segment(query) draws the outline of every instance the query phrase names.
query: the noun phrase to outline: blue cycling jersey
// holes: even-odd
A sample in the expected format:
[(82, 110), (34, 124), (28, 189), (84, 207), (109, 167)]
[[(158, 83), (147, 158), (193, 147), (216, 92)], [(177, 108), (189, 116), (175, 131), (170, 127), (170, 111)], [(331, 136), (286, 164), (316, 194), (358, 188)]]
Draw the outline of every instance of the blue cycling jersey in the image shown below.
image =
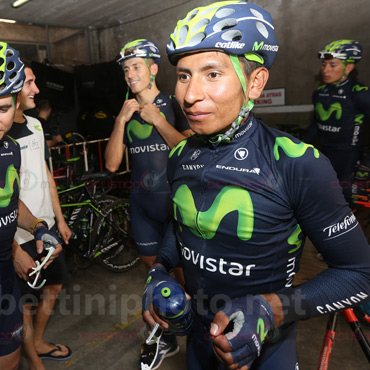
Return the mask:
[(19, 145), (10, 137), (6, 135), (0, 142), (0, 159), (1, 166), (0, 183), (0, 227), (1, 237), (0, 262), (11, 262), (12, 254), (12, 246), (17, 226), (18, 203), (19, 195), (19, 174), (21, 159)]
[(364, 142), (365, 123), (370, 120), (370, 93), (369, 88), (349, 78), (337, 86), (333, 84), (323, 85), (314, 91), (312, 101), (314, 106), (315, 114), (314, 122), (309, 135), (308, 142), (312, 139), (318, 129), (320, 136), (322, 145), (337, 148), (342, 150), (358, 148), (362, 149)]
[[(169, 188), (166, 175), (166, 168), (168, 156), (170, 149), (165, 141), (153, 125), (148, 124), (142, 120), (138, 112), (135, 112), (131, 119), (125, 127), (124, 144), (128, 146), (131, 159), (131, 186), (133, 192), (165, 192), (169, 193)], [(188, 123), (176, 99), (160, 92), (155, 99), (154, 102), (170, 125), (177, 129), (177, 131), (182, 132), (189, 129)]]
[[(175, 222), (159, 252), (157, 260), (168, 268), (175, 266), (181, 261), (184, 271), (187, 292), (191, 295), (194, 308), (206, 323), (210, 323), (214, 314), (226, 300), (250, 294), (285, 293), (286, 322), (317, 315), (345, 308), (368, 299), (370, 280), (370, 249), (357, 220), (345, 202), (335, 173), (327, 158), (315, 148), (277, 130), (270, 128), (252, 116), (240, 127), (231, 143), (215, 145), (196, 135), (179, 143), (171, 152), (167, 171), (173, 201)], [(306, 235), (328, 262), (330, 268), (299, 288), (293, 288), (293, 279), (298, 269)], [(293, 306), (292, 297), (300, 291), (302, 311)]]

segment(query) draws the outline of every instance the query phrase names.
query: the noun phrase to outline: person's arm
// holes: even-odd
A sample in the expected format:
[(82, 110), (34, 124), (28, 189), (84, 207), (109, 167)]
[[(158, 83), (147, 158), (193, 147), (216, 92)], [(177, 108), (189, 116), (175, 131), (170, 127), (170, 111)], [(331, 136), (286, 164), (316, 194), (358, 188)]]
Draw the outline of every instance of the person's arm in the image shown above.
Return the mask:
[[(45, 227), (43, 220), (37, 218), (32, 214), (28, 208), (23, 202), (23, 201), (19, 199), (18, 204), (18, 216), (17, 221), (18, 227), (30, 232), (34, 231), (34, 234), (38, 228)], [(62, 245), (59, 243), (55, 245), (55, 250), (48, 262), (44, 267), (46, 268), (54, 259), (58, 257), (62, 250)], [(43, 244), (42, 240), (36, 240), (36, 248), (39, 255), (43, 252)], [(55, 236), (54, 234), (47, 230), (45, 231), (54, 238)]]
[(116, 118), (113, 130), (109, 139), (105, 152), (105, 168), (111, 172), (116, 172), (118, 169), (122, 161), (125, 149), (124, 140), (125, 125), (131, 118), (135, 111), (139, 111), (140, 108), (138, 102), (134, 99), (130, 99), (125, 101), (119, 114)]
[(186, 138), (193, 133), (191, 130), (187, 130), (181, 133), (171, 126), (154, 103), (147, 103), (140, 109), (140, 115), (143, 120), (149, 124), (153, 125), (171, 149), (177, 145), (181, 141)]
[(45, 162), (47, 173), (50, 193), (51, 195), (52, 205), (55, 216), (57, 227), (63, 240), (65, 244), (69, 244), (69, 240), (72, 234), (72, 232), (65, 221), (61, 208), (57, 190), (55, 182), (53, 177)]

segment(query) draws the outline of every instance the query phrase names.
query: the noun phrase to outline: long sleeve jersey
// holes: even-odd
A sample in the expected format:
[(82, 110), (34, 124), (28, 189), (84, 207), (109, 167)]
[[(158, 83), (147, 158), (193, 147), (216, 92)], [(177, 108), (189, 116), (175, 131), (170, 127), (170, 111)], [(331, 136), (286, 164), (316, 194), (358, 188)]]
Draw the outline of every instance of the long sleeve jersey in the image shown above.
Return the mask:
[[(357, 220), (344, 200), (336, 175), (328, 159), (314, 147), (275, 129), (269, 127), (251, 116), (240, 128), (231, 142), (215, 145), (196, 135), (179, 143), (171, 152), (167, 170), (174, 210), (174, 223), (156, 260), (170, 269), (181, 260), (184, 271), (187, 292), (191, 295), (194, 309), (209, 323), (215, 313), (226, 300), (252, 294), (280, 293), (286, 295), (287, 321), (328, 313), (367, 300), (370, 290), (370, 248)], [(329, 265), (329, 269), (298, 288), (293, 288), (293, 279), (298, 270), (306, 236), (310, 239)], [(302, 299), (300, 312), (293, 307), (293, 297), (299, 293)]]
[(369, 88), (349, 78), (337, 86), (332, 84), (323, 85), (314, 91), (312, 99), (315, 113), (313, 122), (308, 135), (307, 141), (311, 142), (315, 134), (319, 133), (322, 145), (343, 150), (350, 149), (362, 149), (364, 142), (365, 123), (370, 120), (370, 93)]

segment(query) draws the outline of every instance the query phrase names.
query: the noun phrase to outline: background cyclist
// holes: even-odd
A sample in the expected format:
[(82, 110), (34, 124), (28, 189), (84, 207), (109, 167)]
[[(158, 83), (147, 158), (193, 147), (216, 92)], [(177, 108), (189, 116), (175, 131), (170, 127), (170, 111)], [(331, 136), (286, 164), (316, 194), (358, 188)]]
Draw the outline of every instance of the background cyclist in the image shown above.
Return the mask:
[(355, 66), (362, 59), (362, 47), (358, 41), (344, 39), (331, 42), (317, 54), (321, 61), (321, 73), (324, 84), (314, 91), (312, 99), (315, 111), (314, 120), (307, 133), (306, 142), (312, 143), (315, 137), (319, 135), (322, 152), (329, 158), (337, 174), (345, 196), (348, 202), (350, 199), (352, 182), (351, 178), (356, 164), (361, 158), (365, 148), (365, 125), (370, 119), (370, 93), (369, 88), (349, 77)]
[[(153, 42), (145, 39), (140, 39), (125, 44), (121, 51), (121, 57), (118, 61), (123, 67), (126, 82), (133, 95), (132, 99), (126, 99), (117, 118), (105, 152), (106, 168), (113, 173), (119, 168), (126, 147), (129, 148), (131, 162), (131, 188), (130, 197), (131, 225), (136, 246), (141, 259), (148, 271), (154, 260), (161, 244), (170, 219), (171, 207), (170, 192), (166, 175), (166, 166), (170, 150), (190, 132), (188, 124), (175, 98), (159, 91), (155, 80), (161, 60), (160, 52), (157, 45)], [(161, 362), (164, 356), (172, 354), (178, 351), (176, 337), (163, 334), (162, 338), (161, 349), (158, 354), (156, 366)], [(141, 363), (152, 362), (151, 358), (156, 354), (144, 345)]]
[[(258, 98), (265, 87), (278, 47), (270, 14), (256, 5), (241, 1), (216, 3), (195, 9), (178, 22), (167, 47), (169, 59), (176, 67), (177, 78), (176, 95), (195, 135), (181, 142), (170, 154), (167, 171), (174, 208), (174, 222), (150, 272), (143, 298), (143, 318), (152, 325), (155, 321), (167, 326), (150, 308), (154, 288), (160, 281), (172, 279), (168, 272), (181, 261), (184, 272), (186, 292), (190, 294), (196, 322), (187, 339), (187, 365), (190, 370), (223, 368), (234, 369), (294, 370), (299, 368), (296, 350), (296, 321), (323, 314), (369, 299), (370, 267), (370, 250), (360, 227), (344, 199), (341, 189), (335, 188), (336, 175), (329, 161), (316, 149), (284, 133), (267, 126), (250, 114), (254, 99)], [(328, 262), (329, 268), (305, 284), (293, 288), (293, 277), (297, 272), (306, 234)]]

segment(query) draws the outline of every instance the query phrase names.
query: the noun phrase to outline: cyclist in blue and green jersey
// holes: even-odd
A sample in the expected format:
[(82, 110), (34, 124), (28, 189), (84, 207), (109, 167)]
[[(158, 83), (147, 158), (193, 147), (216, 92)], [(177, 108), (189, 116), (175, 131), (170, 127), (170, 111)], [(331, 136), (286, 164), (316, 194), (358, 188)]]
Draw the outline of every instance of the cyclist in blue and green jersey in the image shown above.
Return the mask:
[[(19, 174), (21, 163), (20, 147), (16, 141), (7, 134), (12, 125), (16, 110), (19, 105), (19, 93), (22, 89), (25, 77), (23, 64), (19, 58), (19, 53), (6, 43), (0, 41), (0, 167), (0, 228), (1, 232), (0, 253), (0, 331), (1, 335), (0, 356), (0, 369), (17, 369), (20, 358), (20, 347), (22, 339), (22, 314), (20, 304), (20, 294), (13, 263), (12, 256), (17, 256), (23, 253), (19, 248), (12, 248), (17, 225), (25, 230), (31, 231), (37, 240), (37, 250), (40, 254), (43, 249), (42, 237), (46, 234), (52, 237), (54, 241), (58, 242), (57, 238), (47, 230), (44, 220), (35, 218), (21, 200), (19, 200), (19, 193), (20, 187)], [(61, 252), (61, 244), (57, 244), (57, 248), (48, 264)], [(28, 269), (36, 266), (33, 260), (22, 272), (24, 279)]]
[[(169, 58), (177, 73), (176, 96), (195, 135), (181, 142), (171, 151), (167, 170), (174, 210), (174, 219), (148, 277), (143, 297), (143, 319), (150, 324), (159, 323), (163, 329), (169, 327), (152, 309), (153, 289), (159, 282), (172, 279), (170, 272), (181, 260), (185, 279), (185, 289), (190, 298), (196, 322), (187, 337), (187, 367), (192, 370), (230, 369), (297, 370), (299, 366), (296, 350), (296, 335), (297, 321), (347, 308), (370, 299), (370, 250), (359, 224), (346, 203), (329, 160), (315, 148), (287, 134), (267, 126), (252, 116), (253, 100), (259, 97), (267, 82), (270, 69), (279, 48), (270, 14), (258, 6), (244, 1), (222, 1), (190, 11), (183, 20), (178, 21), (167, 48)], [(329, 268), (311, 280), (297, 287), (293, 285), (294, 276), (298, 271), (306, 235), (327, 260)]]
[(369, 88), (349, 77), (355, 66), (362, 58), (362, 46), (355, 40), (336, 40), (327, 45), (318, 55), (322, 63), (321, 73), (324, 84), (314, 91), (312, 100), (315, 112), (313, 122), (309, 129), (306, 139), (306, 143), (312, 143), (314, 138), (319, 135), (322, 152), (329, 158), (337, 174), (345, 196), (348, 201), (351, 193), (351, 176), (357, 163), (363, 155), (365, 142), (365, 125), (370, 119), (370, 93)]
[[(106, 168), (113, 173), (119, 168), (126, 146), (129, 150), (131, 171), (130, 180), (131, 187), (130, 195), (131, 226), (138, 253), (148, 272), (156, 256), (171, 218), (171, 203), (169, 186), (167, 181), (166, 170), (169, 152), (177, 143), (191, 133), (188, 123), (176, 99), (160, 91), (157, 86), (155, 78), (157, 74), (161, 58), (158, 47), (154, 42), (144, 39), (140, 39), (125, 44), (121, 51), (121, 58), (117, 61), (122, 65), (126, 82), (134, 97), (125, 101), (117, 118), (105, 152)], [(155, 360), (157, 368), (163, 358), (178, 351), (178, 346), (173, 337), (165, 339), (165, 334), (161, 340), (162, 348)], [(141, 363), (147, 362), (147, 357), (154, 358), (156, 352), (148, 351), (149, 347), (143, 344), (142, 359)], [(181, 269), (177, 269), (176, 274), (182, 279)]]

